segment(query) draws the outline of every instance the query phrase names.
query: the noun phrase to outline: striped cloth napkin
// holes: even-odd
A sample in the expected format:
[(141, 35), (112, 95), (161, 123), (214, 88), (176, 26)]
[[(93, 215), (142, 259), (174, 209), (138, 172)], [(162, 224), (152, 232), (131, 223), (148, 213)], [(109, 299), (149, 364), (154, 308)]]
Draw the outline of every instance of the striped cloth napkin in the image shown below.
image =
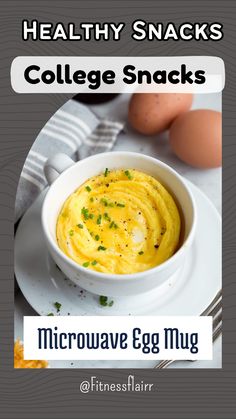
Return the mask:
[(84, 158), (90, 155), (110, 150), (113, 146), (119, 133), (123, 127), (123, 123), (107, 120), (100, 120), (85, 106), (73, 100), (70, 100), (58, 110), (46, 124), (39, 134), (30, 151), (27, 157), (21, 173), (16, 196), (15, 211), (15, 221), (17, 221), (34, 201), (39, 194), (47, 185), (43, 170), (44, 164), (47, 159), (59, 152), (65, 153), (76, 161)]

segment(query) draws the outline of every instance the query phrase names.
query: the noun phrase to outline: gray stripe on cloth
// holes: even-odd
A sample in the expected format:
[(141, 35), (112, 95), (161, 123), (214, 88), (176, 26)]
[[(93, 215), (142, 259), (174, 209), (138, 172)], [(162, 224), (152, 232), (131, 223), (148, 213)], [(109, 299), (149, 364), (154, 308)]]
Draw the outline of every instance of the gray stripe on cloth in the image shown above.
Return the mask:
[(15, 222), (19, 219), (34, 201), (42, 190), (47, 186), (43, 171), (43, 167), (46, 160), (59, 152), (67, 154), (76, 161), (97, 153), (104, 152), (110, 150), (113, 146), (119, 133), (123, 128), (123, 124), (115, 121), (105, 120), (100, 120), (85, 106), (73, 100), (69, 100), (49, 120), (39, 134), (34, 143), (25, 161), (20, 178), (17, 190), (15, 208)]

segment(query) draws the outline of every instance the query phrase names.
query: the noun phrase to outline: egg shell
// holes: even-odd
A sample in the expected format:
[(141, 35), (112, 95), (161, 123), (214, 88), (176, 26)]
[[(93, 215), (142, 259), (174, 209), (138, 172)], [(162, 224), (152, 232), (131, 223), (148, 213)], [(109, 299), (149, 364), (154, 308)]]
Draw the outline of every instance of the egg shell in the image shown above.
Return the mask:
[(193, 167), (202, 168), (212, 168), (221, 166), (222, 162), (222, 114), (217, 111), (202, 109), (187, 112), (179, 116), (172, 124), (169, 132), (170, 144), (173, 151), (179, 158)]
[(187, 111), (191, 108), (193, 98), (193, 94), (181, 94), (159, 93), (161, 94), (153, 93), (137, 93), (132, 96), (129, 106), (129, 110), (128, 119), (133, 128), (142, 134), (151, 135), (159, 133), (167, 129), (175, 118), (180, 114)]

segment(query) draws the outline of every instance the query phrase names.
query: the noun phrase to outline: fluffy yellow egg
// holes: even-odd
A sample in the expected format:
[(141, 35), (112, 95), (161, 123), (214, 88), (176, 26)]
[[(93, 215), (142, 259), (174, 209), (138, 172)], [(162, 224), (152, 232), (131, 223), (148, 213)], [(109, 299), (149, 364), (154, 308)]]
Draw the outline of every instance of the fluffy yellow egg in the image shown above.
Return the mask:
[(56, 233), (58, 245), (65, 254), (79, 264), (86, 268), (106, 273), (119, 274), (129, 274), (144, 271), (160, 264), (172, 256), (178, 247), (181, 224), (179, 212), (175, 202), (171, 195), (160, 182), (147, 174), (133, 169), (115, 170), (111, 171), (107, 169), (104, 173), (89, 179), (74, 192), (65, 202), (57, 220)]

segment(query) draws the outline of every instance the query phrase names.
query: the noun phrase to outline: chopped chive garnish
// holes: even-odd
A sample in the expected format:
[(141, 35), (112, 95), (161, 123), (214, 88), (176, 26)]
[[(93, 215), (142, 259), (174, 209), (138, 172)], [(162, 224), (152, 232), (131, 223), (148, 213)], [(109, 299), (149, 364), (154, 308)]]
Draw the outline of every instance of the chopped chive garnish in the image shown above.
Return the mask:
[(70, 230), (69, 233), (70, 236), (73, 236), (74, 235), (74, 231), (72, 230)]
[(114, 303), (114, 302), (112, 299), (109, 303), (108, 301), (108, 297), (106, 296), (100, 296), (99, 298), (99, 302), (101, 306), (107, 307), (111, 307)]
[(91, 190), (92, 190), (90, 186), (87, 185), (85, 188), (89, 193)]
[(128, 169), (127, 171), (126, 169), (125, 174), (128, 178), (130, 180), (133, 178)]
[(89, 261), (84, 263), (83, 262), (83, 267), (88, 267), (90, 263)]
[(118, 226), (113, 220), (109, 226), (110, 229), (114, 228), (115, 229), (119, 228), (118, 227)]
[(92, 219), (94, 218), (94, 214), (89, 214), (89, 218)]
[(98, 241), (99, 241), (100, 237), (99, 235), (95, 235), (95, 240)]
[(110, 221), (111, 221), (111, 219), (108, 214), (109, 213), (104, 213), (104, 215), (103, 215), (105, 220)]
[(81, 210), (81, 213), (87, 221), (89, 218), (89, 212), (87, 208), (83, 207)]
[(59, 312), (61, 307), (61, 304), (59, 302), (55, 302), (54, 305), (57, 310), (57, 312)]
[(99, 201), (105, 205), (103, 206), (108, 206), (108, 201), (104, 198), (103, 198)]
[(104, 175), (106, 178), (109, 172), (108, 168), (106, 168), (104, 174)]
[(100, 251), (102, 250), (103, 251), (107, 250), (105, 249), (107, 248), (103, 246), (99, 246), (97, 250)]
[(48, 316), (54, 316), (54, 314), (53, 313), (49, 313), (49, 314), (46, 315)]
[(118, 206), (116, 207), (121, 207), (121, 208), (125, 207), (125, 204), (119, 203), (115, 204)]
[(103, 198), (99, 201), (104, 204), (105, 207), (109, 206), (110, 207), (114, 207), (114, 203), (110, 202), (110, 203), (106, 200), (108, 199)]
[(101, 223), (102, 217), (100, 214), (97, 219), (97, 224), (100, 225)]
[(94, 198), (92, 196), (90, 199), (90, 202), (94, 202)]
[(93, 266), (95, 266), (97, 263), (97, 261), (95, 260), (90, 264)]
[(141, 251), (137, 254), (142, 255), (145, 253), (142, 251)]
[(83, 224), (77, 224), (78, 228), (83, 229)]
[(100, 305), (105, 306), (107, 306), (107, 303), (108, 297), (104, 296), (100, 296), (99, 299), (99, 301)]

